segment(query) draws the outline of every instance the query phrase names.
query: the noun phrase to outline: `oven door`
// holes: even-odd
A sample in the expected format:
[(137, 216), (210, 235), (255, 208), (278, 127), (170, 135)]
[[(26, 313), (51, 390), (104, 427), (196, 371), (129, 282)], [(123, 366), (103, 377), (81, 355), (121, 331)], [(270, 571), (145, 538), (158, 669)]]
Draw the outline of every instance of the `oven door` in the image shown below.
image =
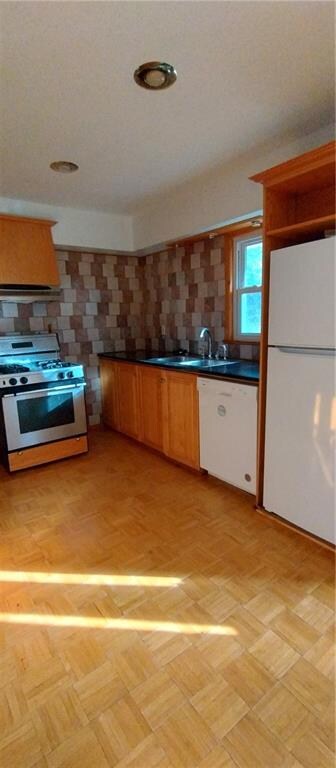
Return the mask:
[(5, 395), (2, 399), (4, 421), (7, 441), (8, 451), (16, 450), (86, 433), (87, 429), (84, 392), (84, 383), (71, 385)]

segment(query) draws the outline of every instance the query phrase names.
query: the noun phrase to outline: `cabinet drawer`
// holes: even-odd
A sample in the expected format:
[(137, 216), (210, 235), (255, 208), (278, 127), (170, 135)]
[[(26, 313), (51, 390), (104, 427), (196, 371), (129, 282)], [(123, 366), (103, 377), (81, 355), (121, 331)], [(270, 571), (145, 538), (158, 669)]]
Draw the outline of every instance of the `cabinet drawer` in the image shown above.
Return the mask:
[(88, 451), (88, 443), (86, 435), (81, 436), (33, 447), (20, 451), (10, 453), (8, 457), (10, 471), (15, 471), (61, 459)]

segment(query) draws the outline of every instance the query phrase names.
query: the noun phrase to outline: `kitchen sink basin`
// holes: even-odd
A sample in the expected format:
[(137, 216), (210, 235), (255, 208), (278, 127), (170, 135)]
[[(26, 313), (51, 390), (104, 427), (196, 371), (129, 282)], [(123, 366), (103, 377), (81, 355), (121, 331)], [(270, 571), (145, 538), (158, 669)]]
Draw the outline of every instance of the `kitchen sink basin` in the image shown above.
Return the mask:
[(179, 356), (163, 357), (158, 357), (145, 360), (146, 362), (156, 364), (165, 365), (170, 365), (178, 363), (179, 364), (186, 364), (186, 361), (195, 361), (199, 358), (193, 358), (189, 356), (177, 355)]
[(205, 368), (228, 365), (236, 364), (240, 361), (231, 361), (220, 359), (216, 360), (216, 359), (201, 359), (196, 360), (190, 360), (183, 363), (184, 366), (192, 366), (201, 368)]
[(225, 366), (239, 363), (239, 361), (216, 359), (201, 358), (186, 356), (173, 356), (171, 357), (159, 357), (145, 360), (146, 362), (158, 365), (162, 365), (201, 368), (212, 368), (218, 366)]

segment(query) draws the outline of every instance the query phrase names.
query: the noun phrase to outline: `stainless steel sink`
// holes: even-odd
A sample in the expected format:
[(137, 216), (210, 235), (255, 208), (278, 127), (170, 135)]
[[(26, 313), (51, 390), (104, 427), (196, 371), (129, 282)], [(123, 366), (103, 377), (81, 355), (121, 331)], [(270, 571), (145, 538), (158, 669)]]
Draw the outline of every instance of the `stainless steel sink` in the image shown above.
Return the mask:
[(178, 366), (200, 368), (212, 368), (218, 366), (225, 366), (240, 363), (238, 361), (218, 359), (200, 358), (188, 356), (174, 356), (170, 357), (160, 357), (148, 359), (145, 361), (148, 363), (172, 366)]
[(198, 360), (199, 358), (189, 356), (177, 355), (179, 356), (163, 357), (157, 357), (149, 359), (144, 360), (149, 363), (164, 365), (166, 364), (169, 365), (178, 363), (179, 364), (186, 364), (186, 361), (190, 361), (189, 362)]
[(239, 361), (231, 361), (220, 359), (216, 360), (214, 359), (203, 359), (199, 360), (193, 360), (187, 361), (182, 364), (185, 366), (192, 366), (196, 367), (205, 368), (230, 365), (234, 364), (238, 364)]

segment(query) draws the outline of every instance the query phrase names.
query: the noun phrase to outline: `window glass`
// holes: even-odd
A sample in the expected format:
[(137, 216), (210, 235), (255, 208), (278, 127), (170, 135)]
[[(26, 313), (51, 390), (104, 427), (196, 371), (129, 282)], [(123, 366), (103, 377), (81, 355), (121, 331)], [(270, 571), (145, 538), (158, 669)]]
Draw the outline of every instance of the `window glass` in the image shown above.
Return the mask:
[(248, 236), (236, 237), (234, 251), (234, 271), (235, 275), (233, 300), (234, 304), (234, 335), (236, 339), (257, 340), (261, 332), (261, 297), (262, 275), (262, 238), (260, 233), (256, 236), (252, 234)]
[(261, 292), (254, 292), (252, 293), (243, 293), (241, 296), (241, 311), (240, 315), (241, 319), (241, 334), (255, 335), (260, 334), (261, 328)]
[(262, 242), (256, 243), (248, 243), (244, 249), (244, 262), (242, 287), (261, 286), (262, 278)]

